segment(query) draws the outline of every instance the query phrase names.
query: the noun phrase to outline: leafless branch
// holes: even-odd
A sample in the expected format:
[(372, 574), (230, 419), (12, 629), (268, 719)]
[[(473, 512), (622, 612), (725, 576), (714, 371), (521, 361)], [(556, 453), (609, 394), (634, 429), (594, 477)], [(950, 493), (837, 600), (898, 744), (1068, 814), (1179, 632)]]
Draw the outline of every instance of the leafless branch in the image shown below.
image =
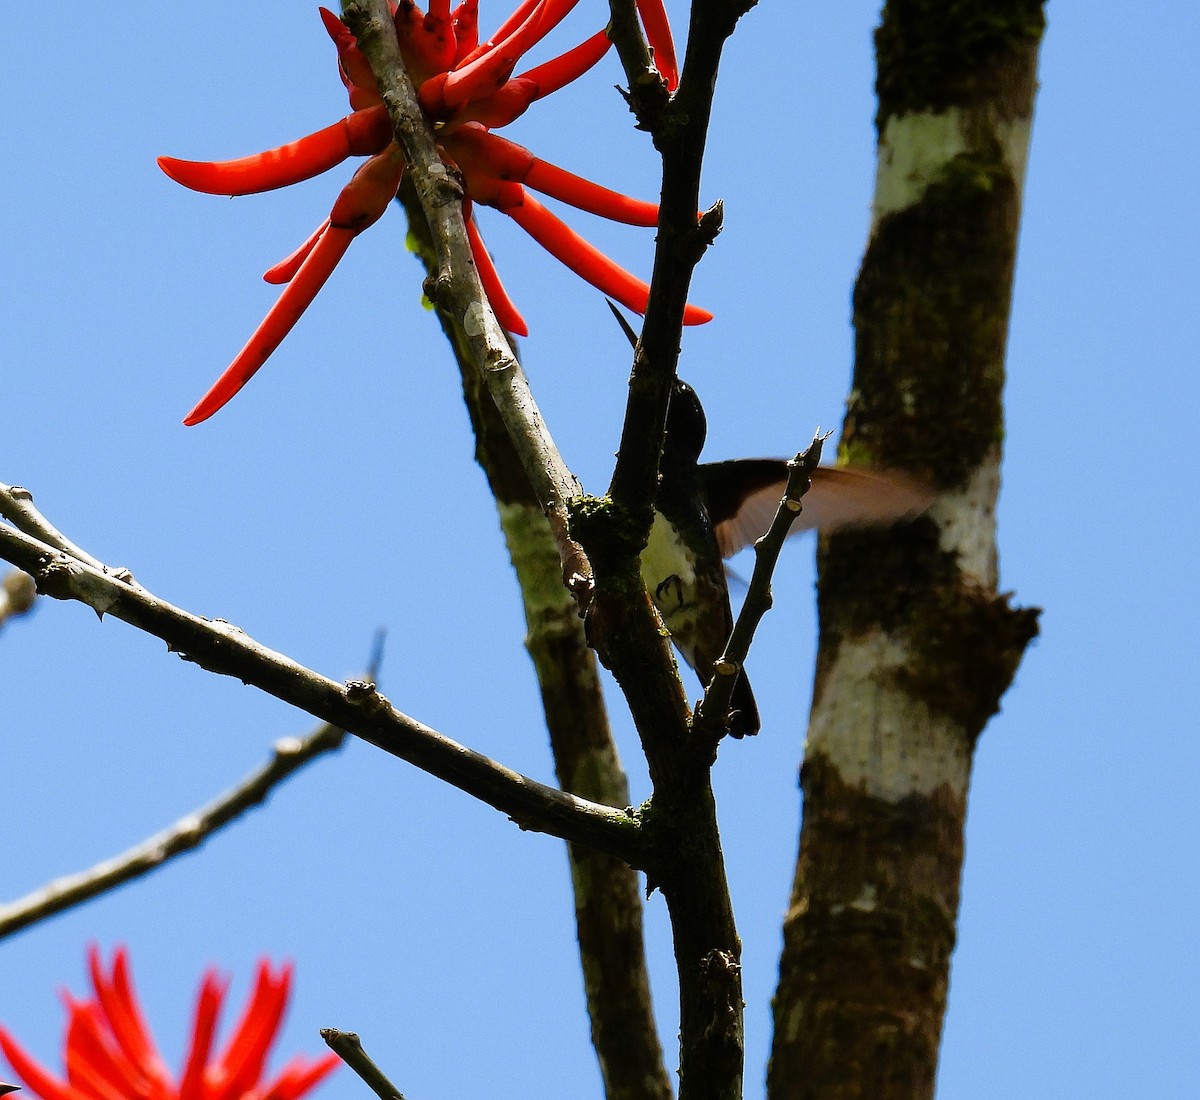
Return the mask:
[[(72, 557), (101, 571), (107, 571), (107, 567), (77, 546), (55, 528), (34, 506), (31, 492), (20, 486), (0, 486), (0, 516), (6, 519), (17, 529), (50, 546), (62, 551)], [(132, 579), (127, 570), (117, 570), (116, 574)]]
[[(169, 604), (138, 585), (0, 523), (0, 556), (33, 576), (40, 592), (55, 598), (83, 602), (102, 615), (109, 614), (165, 641), (170, 650), (212, 672), (234, 676), (335, 726), (348, 731), (508, 814), (519, 826), (585, 844), (640, 866), (641, 839), (638, 822), (626, 811), (578, 798), (530, 779), (446, 737), (396, 709), (368, 682), (360, 680), (339, 684), (258, 643), (236, 627), (220, 620), (210, 621)], [(0, 502), (11, 495), (9, 488), (0, 484)]]
[(363, 1049), (359, 1036), (353, 1032), (344, 1032), (331, 1028), (324, 1028), (320, 1033), (323, 1040), (382, 1100), (405, 1100), (404, 1096), (390, 1081)]
[(506, 425), (537, 497), (551, 524), (563, 568), (564, 581), (582, 605), (590, 592), (593, 576), (586, 555), (569, 533), (567, 502), (583, 493), (580, 485), (560, 455), (529, 388), (528, 381), (483, 290), (472, 257), (463, 216), (461, 187), (442, 161), (402, 59), (387, 0), (343, 0), (343, 15), (371, 66), (407, 163), (407, 169), (432, 235), (438, 270), (426, 283), (426, 295), (451, 319)]
[(811, 487), (813, 472), (819, 464), (826, 435), (817, 434), (807, 449), (788, 462), (788, 477), (784, 494), (768, 531), (754, 543), (755, 564), (746, 596), (724, 651), (714, 666), (715, 674), (696, 710), (695, 725), (712, 730), (718, 737), (729, 709), (731, 696), (759, 623), (773, 603), (771, 580), (781, 549), (791, 527), (802, 511), (802, 499)]
[[(630, 802), (629, 787), (609, 725), (595, 654), (589, 649), (576, 606), (561, 582), (559, 560), (553, 537), (505, 427), (446, 314), (437, 315), (457, 360), (475, 439), (475, 457), (487, 476), (522, 596), (527, 627), (526, 646), (536, 670), (557, 778), (563, 790), (609, 805), (622, 806)], [(669, 1100), (672, 1092), (655, 1021), (644, 947), (641, 890), (636, 872), (620, 860), (582, 845), (568, 844), (577, 936), (593, 1044), (600, 1067), (606, 1100)], [(410, 189), (402, 185), (399, 196), (409, 220), (408, 245), (431, 274), (436, 263), (427, 225)]]
[[(741, 15), (752, 5), (742, 0), (714, 0), (692, 5), (685, 60), (677, 90), (660, 112), (639, 121), (648, 127), (663, 159), (663, 183), (656, 251), (648, 307), (635, 358), (620, 447), (609, 490), (614, 500), (650, 525), (649, 508), (653, 500), (668, 400), (678, 361), (683, 315), (694, 267), (720, 230), (723, 212), (719, 202), (698, 219), (700, 179), (713, 98), (723, 47)], [(631, 86), (645, 77), (635, 50), (622, 48), (621, 57)], [(620, 14), (624, 5), (612, 1), (614, 17)]]
[(134, 879), (154, 871), (176, 857), (201, 846), (213, 834), (263, 802), (275, 787), (317, 757), (341, 748), (346, 732), (327, 723), (303, 738), (287, 737), (275, 742), (271, 759), (226, 793), (129, 850), (77, 874), (61, 877), (17, 900), (0, 906), (0, 939), (4, 939), (30, 925), (74, 907)]
[(654, 63), (653, 56), (641, 29), (634, 0), (610, 0), (610, 20), (607, 35), (613, 43), (625, 71), (629, 87), (625, 97), (638, 122), (638, 128), (652, 133), (669, 98), (666, 82)]
[[(574, 510), (575, 529), (597, 569), (595, 605), (588, 627), (630, 704), (655, 787), (646, 819), (655, 856), (650, 880), (661, 887), (670, 916), (680, 983), (680, 1100), (732, 1100), (741, 1096), (744, 1049), (740, 948), (722, 856), (710, 778), (712, 755), (704, 739), (679, 733), (679, 721), (686, 721), (686, 700), (679, 704), (680, 682), (648, 598), (630, 599), (642, 588), (638, 558), (651, 528), (668, 404), (676, 373), (684, 311), (694, 267), (721, 227), (720, 203), (698, 218), (700, 177), (717, 74), (724, 44), (748, 5), (744, 0), (711, 0), (693, 5), (686, 57), (678, 89), (656, 116), (638, 118), (650, 131), (664, 162), (656, 251), (647, 311), (635, 354), (618, 456), (604, 506)], [(631, 87), (645, 75), (636, 43), (621, 49)], [(629, 5), (612, 4), (615, 24), (629, 17)]]

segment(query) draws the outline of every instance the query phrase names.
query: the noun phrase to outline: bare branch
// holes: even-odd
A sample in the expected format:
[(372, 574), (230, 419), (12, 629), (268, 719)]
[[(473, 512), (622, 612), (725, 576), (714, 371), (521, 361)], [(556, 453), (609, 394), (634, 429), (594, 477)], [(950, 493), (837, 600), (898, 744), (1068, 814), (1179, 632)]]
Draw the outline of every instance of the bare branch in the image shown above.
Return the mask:
[[(656, 252), (648, 307), (635, 359), (620, 448), (609, 491), (617, 502), (631, 510), (649, 526), (667, 405), (679, 355), (683, 313), (694, 268), (720, 230), (723, 212), (719, 202), (698, 219), (700, 179), (713, 97), (723, 47), (741, 15), (752, 5), (744, 0), (717, 0), (692, 5), (686, 56), (678, 88), (666, 106), (653, 119), (639, 118), (643, 125), (649, 124), (654, 141), (663, 158), (663, 182)], [(621, 54), (631, 85), (641, 72), (631, 50)], [(622, 6), (613, 2), (614, 16)]]
[(321, 1037), (332, 1050), (383, 1100), (405, 1100), (404, 1096), (390, 1081), (363, 1049), (359, 1036), (353, 1032), (344, 1032), (331, 1028), (325, 1028), (320, 1031)]
[(582, 605), (591, 591), (592, 573), (585, 553), (570, 535), (566, 502), (583, 494), (581, 486), (560, 455), (529, 388), (528, 381), (483, 290), (470, 249), (463, 217), (461, 188), (442, 161), (402, 59), (387, 0), (343, 0), (343, 13), (372, 69), (407, 162), (407, 169), (431, 233), (438, 272), (426, 282), (426, 293), (460, 333), (474, 368), (481, 374), (509, 432), (531, 484), (549, 520), (562, 563), (564, 581)]
[[(87, 563), (27, 535), (0, 524), (0, 556), (33, 576), (41, 593), (89, 605), (100, 615), (109, 614), (165, 641), (170, 650), (212, 672), (235, 677), (359, 737), (507, 813), (519, 826), (594, 847), (639, 866), (642, 844), (638, 822), (626, 811), (583, 800), (535, 781), (453, 741), (394, 708), (368, 681), (337, 683), (256, 642), (238, 628), (220, 620), (210, 621), (168, 604), (140, 586)], [(7, 487), (0, 485), (0, 501), (8, 495)]]
[(327, 723), (303, 738), (283, 738), (275, 743), (271, 759), (225, 794), (134, 847), (83, 872), (62, 877), (21, 898), (0, 906), (0, 940), (30, 925), (81, 904), (123, 884), (154, 871), (176, 857), (199, 847), (213, 834), (263, 802), (276, 786), (320, 755), (341, 749), (346, 732)]
[(628, 93), (622, 92), (637, 120), (638, 128), (652, 133), (669, 98), (666, 82), (654, 63), (653, 56), (641, 29), (634, 0), (610, 0), (610, 19), (608, 34), (622, 63), (629, 86)]
[[(677, 723), (687, 712), (676, 704), (681, 685), (648, 597), (638, 602), (628, 594), (642, 588), (637, 560), (651, 529), (668, 404), (675, 379), (684, 312), (694, 266), (720, 230), (721, 204), (698, 218), (700, 178), (715, 85), (723, 46), (748, 4), (743, 0), (711, 0), (692, 5), (686, 57), (679, 86), (659, 115), (648, 123), (663, 160), (663, 182), (654, 267), (647, 311), (635, 353), (619, 451), (609, 488), (611, 502), (583, 540), (597, 568), (596, 623), (589, 621), (606, 662), (629, 700), (654, 781), (652, 808), (645, 819), (656, 848), (655, 872), (668, 906), (680, 981), (680, 1100), (729, 1100), (741, 1096), (744, 1049), (740, 948), (722, 856), (710, 779), (712, 756), (701, 737), (677, 736)], [(623, 48), (630, 84), (638, 79), (640, 62)]]
[[(446, 314), (437, 315), (457, 360), (475, 439), (475, 456), (488, 479), (521, 593), (527, 626), (526, 645), (536, 671), (559, 785), (574, 794), (617, 807), (630, 801), (628, 783), (611, 733), (595, 655), (589, 648), (575, 604), (561, 583), (559, 559), (552, 535), (504, 425)], [(671, 1091), (654, 1015), (644, 947), (641, 892), (637, 873), (621, 860), (581, 845), (568, 844), (578, 943), (592, 1037), (608, 1100), (669, 1100)], [(428, 229), (410, 187), (401, 186), (399, 198), (409, 219), (409, 245), (430, 274), (436, 264)]]
[(755, 564), (745, 599), (723, 653), (714, 666), (715, 674), (695, 712), (695, 726), (706, 728), (718, 738), (724, 727), (733, 690), (760, 621), (773, 604), (771, 580), (782, 547), (792, 525), (803, 509), (802, 499), (811, 487), (813, 472), (819, 464), (826, 435), (818, 433), (808, 448), (787, 463), (789, 473), (784, 494), (768, 531), (754, 543)]
[[(64, 552), (74, 558), (102, 571), (106, 571), (107, 567), (70, 541), (62, 534), (34, 507), (32, 492), (20, 486), (7, 486), (0, 483), (0, 514), (19, 530), (46, 544)], [(127, 575), (127, 571), (116, 571)]]

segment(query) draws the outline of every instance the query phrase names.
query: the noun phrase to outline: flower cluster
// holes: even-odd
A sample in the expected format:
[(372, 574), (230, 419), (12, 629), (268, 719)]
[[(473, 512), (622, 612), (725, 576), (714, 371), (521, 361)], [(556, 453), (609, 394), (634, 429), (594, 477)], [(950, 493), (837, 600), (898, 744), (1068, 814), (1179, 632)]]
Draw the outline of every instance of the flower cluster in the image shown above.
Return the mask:
[[(514, 77), (513, 73), (522, 56), (559, 24), (579, 0), (525, 0), (488, 40), (479, 42), (476, 0), (463, 0), (452, 12), (449, 0), (430, 0), (428, 13), (409, 0), (391, 4), (400, 50), (423, 109), (434, 128), (441, 157), (463, 180), (468, 238), (481, 281), (500, 322), (517, 335), (527, 335), (525, 322), (505, 291), (480, 236), (471, 205), (489, 205), (507, 214), (543, 247), (595, 287), (638, 313), (645, 311), (649, 287), (589, 244), (538, 202), (527, 189), (534, 189), (581, 209), (615, 221), (649, 227), (657, 224), (658, 206), (627, 197), (545, 162), (491, 131), (514, 121), (535, 101), (575, 80), (598, 62), (611, 45), (603, 30), (557, 58)], [(207, 419), (235, 395), (276, 349), (327, 280), (354, 237), (378, 219), (397, 192), (405, 167), (373, 74), (352, 33), (336, 15), (321, 8), (321, 18), (336, 47), (352, 113), (331, 126), (280, 148), (237, 160), (209, 163), (159, 157), (159, 164), (172, 179), (194, 190), (221, 195), (242, 195), (282, 187), (315, 176), (351, 156), (369, 157), (338, 197), (329, 216), (295, 252), (265, 274), (266, 281), (288, 285), (270, 312), (225, 373), (185, 419), (187, 425)], [(638, 0), (638, 7), (659, 68), (670, 89), (677, 83), (677, 65), (662, 0)], [(696, 325), (712, 318), (707, 311), (688, 305), (683, 321)]]
[(149, 1033), (133, 989), (126, 950), (118, 947), (108, 974), (95, 947), (88, 954), (94, 997), (78, 1000), (64, 992), (68, 1016), (64, 1056), (66, 1080), (59, 1079), (30, 1056), (4, 1027), (0, 1027), (0, 1050), (31, 1093), (42, 1100), (298, 1100), (316, 1086), (339, 1062), (333, 1053), (314, 1060), (297, 1055), (272, 1080), (263, 1079), (266, 1061), (284, 1015), (291, 984), (291, 966), (283, 965), (276, 974), (266, 960), (260, 962), (250, 1000), (220, 1056), (211, 1057), (217, 1023), (228, 982), (213, 969), (206, 972), (200, 986), (189, 1050), (178, 1080), (168, 1071)]

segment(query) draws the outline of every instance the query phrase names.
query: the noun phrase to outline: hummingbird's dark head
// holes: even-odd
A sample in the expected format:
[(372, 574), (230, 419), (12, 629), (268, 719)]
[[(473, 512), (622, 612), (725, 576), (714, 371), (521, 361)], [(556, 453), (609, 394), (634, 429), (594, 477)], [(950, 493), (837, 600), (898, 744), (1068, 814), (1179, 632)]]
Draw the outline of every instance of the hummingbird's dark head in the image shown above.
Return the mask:
[(663, 452), (663, 464), (697, 464), (706, 437), (706, 416), (695, 391), (686, 382), (676, 379), (668, 407)]

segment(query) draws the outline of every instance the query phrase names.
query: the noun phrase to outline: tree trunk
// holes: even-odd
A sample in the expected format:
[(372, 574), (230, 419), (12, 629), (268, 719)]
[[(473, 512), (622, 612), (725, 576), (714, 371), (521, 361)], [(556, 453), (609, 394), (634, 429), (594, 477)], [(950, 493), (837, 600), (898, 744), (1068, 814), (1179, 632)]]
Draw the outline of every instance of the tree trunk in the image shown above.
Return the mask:
[(941, 491), (931, 514), (902, 528), (842, 533), (823, 541), (819, 554), (820, 647), (802, 782), (805, 806), (796, 876), (785, 926), (769, 1088), (772, 1099), (932, 1097), (958, 907), (968, 780), (974, 743), (998, 705), (1037, 626), (1037, 610), (1012, 608), (998, 586), (994, 515), (1001, 457), (1004, 360), (1023, 176), (1032, 117), (1037, 52), (1045, 20), (1037, 0), (955, 4), (930, 0), (889, 0), (877, 33), (878, 161), (871, 235), (853, 296), (857, 359), (842, 441), (842, 460), (909, 471)]

